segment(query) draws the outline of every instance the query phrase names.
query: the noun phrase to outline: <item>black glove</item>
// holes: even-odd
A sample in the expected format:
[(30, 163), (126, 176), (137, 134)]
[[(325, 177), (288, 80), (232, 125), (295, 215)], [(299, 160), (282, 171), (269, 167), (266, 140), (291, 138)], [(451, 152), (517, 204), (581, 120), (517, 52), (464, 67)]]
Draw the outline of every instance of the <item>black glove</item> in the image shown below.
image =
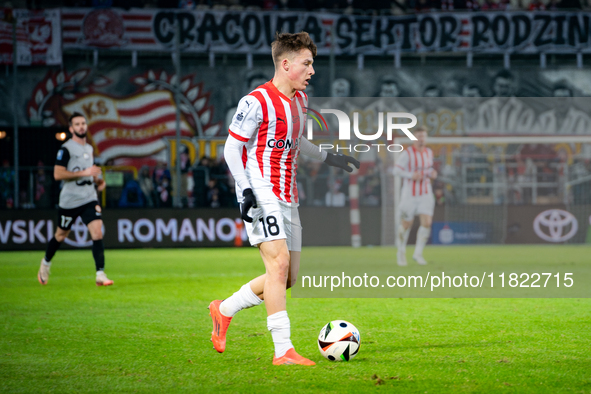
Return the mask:
[(353, 164), (358, 170), (360, 166), (360, 162), (355, 159), (355, 158), (341, 154), (327, 153), (327, 158), (326, 156), (325, 162), (327, 165), (340, 168), (350, 173), (354, 170), (347, 164)]
[(251, 188), (248, 188), (243, 191), (243, 201), (241, 205), (241, 218), (245, 221), (249, 223), (253, 223), (253, 218), (248, 215), (248, 211), (252, 208), (257, 208), (257, 203), (256, 198)]

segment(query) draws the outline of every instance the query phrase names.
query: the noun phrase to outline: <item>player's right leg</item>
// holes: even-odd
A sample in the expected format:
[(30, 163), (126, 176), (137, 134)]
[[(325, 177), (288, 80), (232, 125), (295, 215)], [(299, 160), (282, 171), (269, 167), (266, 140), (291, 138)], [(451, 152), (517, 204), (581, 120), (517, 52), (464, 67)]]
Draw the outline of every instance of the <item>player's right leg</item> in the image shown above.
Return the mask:
[(290, 335), (290, 321), (286, 309), (286, 286), (289, 275), (290, 263), (290, 255), (285, 238), (262, 243), (260, 246), (260, 254), (265, 264), (266, 272), (266, 276), (264, 288), (264, 297), (268, 315), (267, 320), (267, 326), (272, 335), (275, 349), (273, 361), (273, 365), (290, 365), (294, 364), (305, 365), (315, 365), (314, 362), (299, 355), (295, 350), (291, 342)]
[(400, 215), (400, 224), (397, 230), (397, 237), (396, 241), (397, 247), (397, 264), (400, 266), (407, 266), (406, 253), (406, 247), (411, 228), (413, 223), (416, 210), (416, 199), (409, 195), (402, 195), (399, 211)]
[(38, 272), (38, 281), (43, 285), (47, 285), (50, 272), (51, 262), (52, 259), (64, 240), (68, 235), (70, 231), (68, 225), (68, 229), (63, 229), (58, 226), (55, 233), (53, 238), (49, 242), (47, 246), (45, 254), (41, 261), (40, 268)]
[(397, 233), (397, 249), (398, 247), (397, 256), (397, 264), (400, 266), (407, 266), (406, 253), (406, 247), (410, 233), (410, 229), (412, 225), (413, 221), (411, 220), (406, 220), (402, 219)]
[[(115, 282), (107, 277), (104, 271), (105, 263), (103, 238), (102, 229), (103, 223), (101, 219), (95, 219), (87, 223), (88, 228), (93, 242), (92, 249), (93, 258), (95, 262), (96, 276), (95, 282), (97, 286), (111, 286)], [(95, 210), (93, 206), (91, 210)], [(82, 220), (85, 220), (84, 215)]]
[(428, 241), (431, 231), (432, 219), (432, 215), (424, 214), (422, 213), (419, 215), (420, 219), (420, 226), (417, 232), (417, 238), (416, 243), (415, 250), (413, 254), (413, 259), (420, 265), (426, 265), (427, 263), (423, 256), (423, 250)]

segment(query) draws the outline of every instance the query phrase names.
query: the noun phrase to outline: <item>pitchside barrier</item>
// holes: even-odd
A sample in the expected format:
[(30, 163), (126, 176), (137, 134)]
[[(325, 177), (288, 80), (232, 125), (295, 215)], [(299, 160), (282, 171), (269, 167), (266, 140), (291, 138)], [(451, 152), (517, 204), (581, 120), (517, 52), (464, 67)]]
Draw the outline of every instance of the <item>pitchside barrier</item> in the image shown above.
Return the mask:
[[(442, 206), (436, 206), (431, 243), (440, 245), (457, 244), (488, 244), (511, 243), (526, 244), (539, 243), (591, 243), (591, 205), (568, 206), (558, 205), (482, 206), (476, 205), (446, 208), (458, 210), (452, 215), (453, 221), (445, 220), (451, 214)], [(134, 210), (107, 210), (103, 211), (104, 229), (104, 240), (106, 248), (229, 247), (249, 246), (243, 226), (236, 209), (176, 210), (172, 209)], [(0, 250), (44, 250), (56, 227), (58, 213), (54, 210), (0, 210)], [(350, 246), (351, 234), (349, 208), (301, 207), (300, 214), (303, 230), (303, 246)], [(382, 216), (380, 207), (360, 207), (360, 228), (364, 246), (379, 245), (381, 240)], [(79, 218), (74, 224), (69, 237), (62, 247), (66, 249), (91, 247), (91, 239), (86, 227)], [(508, 218), (505, 223), (494, 219), (501, 215)], [(479, 214), (477, 223), (472, 220), (479, 212), (487, 215)], [(408, 242), (414, 243), (414, 230)]]

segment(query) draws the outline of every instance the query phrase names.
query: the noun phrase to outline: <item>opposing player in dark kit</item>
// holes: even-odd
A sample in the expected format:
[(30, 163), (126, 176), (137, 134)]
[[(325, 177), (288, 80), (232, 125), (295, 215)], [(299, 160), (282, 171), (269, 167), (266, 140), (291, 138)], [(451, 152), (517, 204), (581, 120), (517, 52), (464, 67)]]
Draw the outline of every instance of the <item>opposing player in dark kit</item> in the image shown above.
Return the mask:
[(58, 152), (54, 172), (55, 181), (65, 181), (59, 197), (58, 221), (57, 228), (54, 236), (49, 242), (38, 273), (38, 279), (41, 284), (46, 285), (50, 274), (51, 261), (61, 244), (68, 235), (73, 224), (79, 216), (88, 228), (93, 242), (92, 251), (96, 268), (96, 286), (108, 286), (114, 284), (112, 280), (108, 279), (104, 271), (105, 262), (102, 226), (103, 226), (101, 208), (98, 202), (97, 192), (105, 189), (107, 183), (100, 177), (101, 169), (93, 164), (93, 147), (86, 142), (87, 124), (85, 117), (79, 113), (73, 113), (69, 119), (69, 130), (73, 137), (64, 143)]

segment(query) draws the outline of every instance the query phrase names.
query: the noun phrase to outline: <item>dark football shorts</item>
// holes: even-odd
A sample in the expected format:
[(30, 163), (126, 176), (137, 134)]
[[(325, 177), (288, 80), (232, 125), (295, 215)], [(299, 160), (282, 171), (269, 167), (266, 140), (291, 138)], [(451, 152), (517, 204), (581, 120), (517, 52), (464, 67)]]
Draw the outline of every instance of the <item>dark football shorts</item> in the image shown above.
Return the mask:
[(58, 227), (64, 230), (69, 230), (78, 217), (80, 217), (85, 225), (87, 225), (91, 222), (98, 219), (102, 219), (102, 212), (100, 204), (96, 201), (92, 201), (79, 207), (70, 209), (64, 209), (60, 207), (58, 210)]

